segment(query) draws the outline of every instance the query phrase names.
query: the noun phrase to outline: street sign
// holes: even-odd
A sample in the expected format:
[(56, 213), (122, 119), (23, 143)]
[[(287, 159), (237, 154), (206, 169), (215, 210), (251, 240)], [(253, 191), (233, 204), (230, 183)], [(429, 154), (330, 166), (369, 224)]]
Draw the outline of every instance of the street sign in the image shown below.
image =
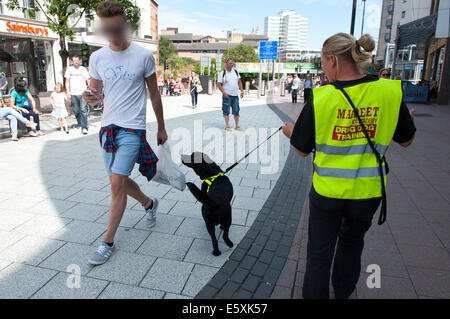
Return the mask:
[(276, 60), (278, 57), (278, 41), (261, 41), (259, 45), (259, 59), (262, 60)]

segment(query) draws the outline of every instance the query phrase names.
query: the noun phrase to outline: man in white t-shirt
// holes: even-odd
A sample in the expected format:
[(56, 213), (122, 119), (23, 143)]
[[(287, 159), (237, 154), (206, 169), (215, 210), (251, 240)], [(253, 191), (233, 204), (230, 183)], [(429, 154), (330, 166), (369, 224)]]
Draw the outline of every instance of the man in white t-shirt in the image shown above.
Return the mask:
[(82, 95), (84, 91), (87, 87), (88, 81), (90, 77), (88, 72), (86, 68), (81, 65), (81, 61), (79, 57), (75, 55), (71, 58), (72, 65), (68, 67), (65, 73), (67, 98), (71, 101), (71, 106), (77, 120), (78, 125), (81, 129), (83, 134), (88, 134), (87, 111), (87, 103), (82, 99)]
[(158, 160), (148, 144), (146, 138), (146, 121), (147, 87), (158, 124), (157, 141), (158, 145), (163, 144), (167, 141), (161, 97), (158, 91), (155, 60), (151, 52), (138, 44), (130, 42), (127, 35), (130, 27), (123, 8), (120, 3), (113, 1), (108, 1), (100, 4), (97, 9), (97, 14), (100, 18), (102, 31), (110, 44), (92, 54), (89, 67), (91, 76), (89, 88), (92, 92), (85, 92), (82, 97), (91, 105), (96, 105), (100, 99), (99, 93), (103, 86), (104, 92), (104, 111), (102, 119), (102, 128), (99, 135), (102, 148), (104, 162), (110, 179), (112, 197), (108, 227), (102, 243), (93, 254), (88, 263), (95, 265), (101, 265), (107, 261), (115, 249), (114, 238), (125, 210), (128, 196), (134, 198), (143, 206), (146, 216), (146, 226), (150, 228), (156, 225), (156, 213), (158, 205), (158, 200), (144, 194), (136, 182), (129, 178), (136, 161), (140, 164), (139, 171), (150, 181), (156, 173), (156, 164)]
[(241, 131), (243, 130), (239, 125), (239, 121), (240, 117), (239, 112), (240, 112), (239, 101), (239, 90), (240, 92), (240, 97), (243, 98), (244, 94), (241, 78), (237, 70), (233, 68), (234, 64), (232, 59), (228, 58), (225, 65), (225, 70), (219, 74), (218, 79), (218, 89), (223, 93), (222, 109), (227, 131), (231, 131), (231, 128), (229, 124), (230, 106), (235, 120), (236, 130)]

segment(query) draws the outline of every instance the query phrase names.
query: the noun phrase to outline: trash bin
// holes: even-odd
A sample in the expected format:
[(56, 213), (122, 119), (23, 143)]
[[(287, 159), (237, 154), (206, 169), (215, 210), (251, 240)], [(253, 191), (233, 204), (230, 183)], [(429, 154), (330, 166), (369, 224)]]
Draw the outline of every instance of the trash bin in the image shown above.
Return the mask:
[(280, 84), (281, 85), (280, 96), (284, 97), (285, 96), (286, 84), (283, 80)]

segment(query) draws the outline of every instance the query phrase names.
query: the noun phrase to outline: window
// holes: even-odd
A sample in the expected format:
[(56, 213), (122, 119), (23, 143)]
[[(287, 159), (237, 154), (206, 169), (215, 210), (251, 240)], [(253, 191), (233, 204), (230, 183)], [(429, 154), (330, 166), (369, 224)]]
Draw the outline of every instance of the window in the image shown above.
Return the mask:
[(3, 0), (0, 0), (0, 14), (3, 14)]
[(23, 0), (23, 10), (24, 18), (29, 19), (36, 19), (36, 15), (35, 6), (34, 0)]
[(406, 11), (402, 11), (402, 18), (405, 18), (406, 16)]

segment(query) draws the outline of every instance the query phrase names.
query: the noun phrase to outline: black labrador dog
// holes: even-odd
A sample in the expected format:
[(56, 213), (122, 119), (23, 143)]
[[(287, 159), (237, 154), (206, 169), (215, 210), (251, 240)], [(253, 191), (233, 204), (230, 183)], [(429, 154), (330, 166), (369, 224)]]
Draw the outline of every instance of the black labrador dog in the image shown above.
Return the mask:
[(204, 181), (200, 189), (193, 183), (186, 183), (189, 189), (196, 199), (203, 204), (202, 209), (202, 215), (209, 233), (211, 237), (213, 245), (213, 255), (218, 257), (221, 253), (218, 247), (218, 241), (215, 234), (215, 226), (220, 225), (220, 228), (223, 229), (223, 238), (228, 247), (233, 247), (233, 244), (229, 238), (229, 231), (232, 221), (232, 215), (231, 202), (233, 195), (233, 187), (229, 179), (217, 164), (213, 162), (209, 156), (200, 152), (196, 152), (191, 155), (182, 155), (181, 159), (183, 164), (193, 169), (196, 174)]

